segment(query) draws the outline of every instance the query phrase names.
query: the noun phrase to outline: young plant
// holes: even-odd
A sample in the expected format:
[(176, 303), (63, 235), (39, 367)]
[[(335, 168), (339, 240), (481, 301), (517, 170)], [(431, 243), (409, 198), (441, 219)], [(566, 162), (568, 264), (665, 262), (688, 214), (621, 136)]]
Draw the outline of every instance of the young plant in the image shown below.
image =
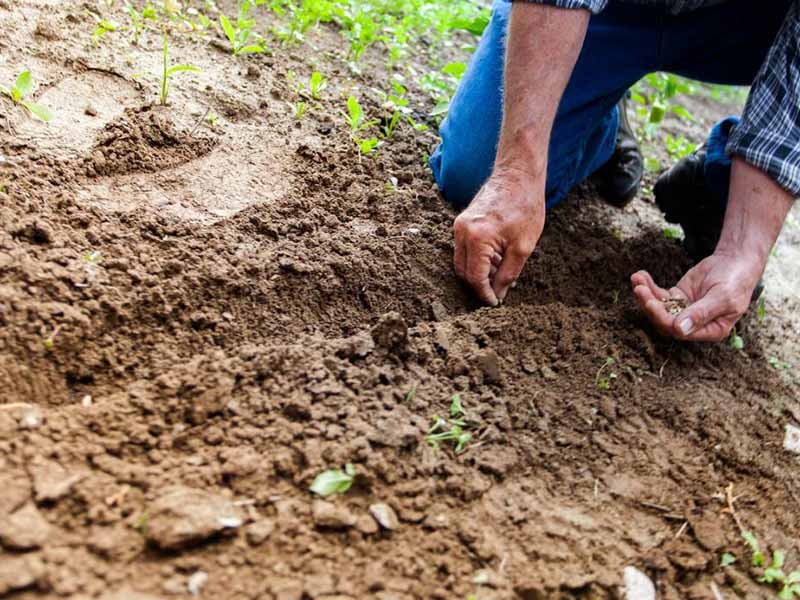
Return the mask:
[(683, 237), (681, 230), (677, 228), (669, 227), (663, 228), (663, 235), (665, 239), (672, 240), (681, 240)]
[(138, 44), (139, 39), (146, 26), (145, 20), (157, 20), (157, 14), (156, 10), (150, 2), (148, 2), (140, 12), (131, 4), (127, 4), (127, 11), (132, 23), (133, 33), (132, 42), (134, 45)]
[(233, 54), (238, 56), (243, 54), (264, 52), (263, 40), (257, 39), (255, 43), (251, 43), (251, 37), (258, 36), (253, 31), (256, 21), (248, 16), (251, 5), (250, 0), (244, 0), (240, 5), (238, 15), (235, 24), (230, 21), (224, 14), (220, 14), (219, 21), (223, 31), (231, 44)]
[(743, 338), (740, 336), (738, 334), (735, 327), (731, 332), (729, 339), (729, 343), (730, 347), (739, 350), (743, 350), (745, 344)]
[(120, 27), (116, 22), (101, 18), (98, 18), (96, 26), (92, 34), (92, 41), (95, 46), (99, 43), (100, 39), (108, 33), (116, 31)]
[(327, 86), (327, 79), (318, 71), (313, 71), (309, 79), (308, 86), (308, 90), (312, 98), (317, 100), (321, 98), (321, 93)]
[(464, 430), (469, 426), (464, 418), (465, 414), (459, 394), (455, 394), (451, 399), (450, 414), (450, 418), (446, 419), (436, 416), (433, 418), (433, 422), (425, 437), (426, 441), (433, 449), (438, 450), (441, 446), (441, 442), (452, 442), (454, 446), (454, 450), (455, 454), (460, 454), (465, 450), (467, 445), (472, 439), (472, 434)]
[(32, 92), (33, 82), (30, 70), (26, 69), (17, 76), (15, 83), (10, 90), (0, 85), (0, 92), (10, 98), (14, 103), (22, 106), (33, 116), (44, 122), (48, 122), (52, 119), (52, 115), (48, 108), (25, 99)]
[(201, 68), (190, 65), (178, 65), (168, 66), (168, 41), (166, 32), (163, 33), (163, 63), (162, 78), (160, 94), (160, 102), (163, 106), (167, 104), (169, 91), (169, 81), (171, 76), (178, 72), (190, 71), (195, 72), (200, 72)]
[(357, 99), (351, 95), (348, 99), (347, 103), (348, 111), (348, 121), (351, 131), (351, 136), (359, 149), (361, 155), (368, 155), (380, 145), (380, 141), (375, 137), (365, 139), (361, 139), (357, 133), (379, 122), (377, 121), (365, 121), (363, 109)]
[(323, 497), (327, 497), (334, 494), (342, 494), (348, 491), (352, 486), (356, 473), (355, 468), (352, 464), (348, 463), (343, 471), (337, 469), (324, 471), (317, 476), (309, 489), (314, 493)]
[(298, 120), (302, 120), (302, 119), (305, 114), (307, 110), (307, 103), (304, 101), (298, 101), (292, 105), (294, 109), (295, 118)]
[(751, 562), (754, 567), (765, 567), (763, 573), (759, 578), (759, 582), (779, 587), (778, 598), (782, 600), (792, 600), (796, 597), (800, 599), (800, 570), (792, 571), (787, 575), (783, 570), (785, 559), (785, 553), (780, 550), (774, 550), (770, 564), (766, 566), (766, 557), (754, 535), (748, 531), (743, 531), (742, 536), (752, 552)]
[(601, 391), (609, 391), (612, 381), (617, 378), (617, 374), (614, 372), (609, 370), (607, 374), (604, 373), (615, 364), (615, 358), (608, 356), (602, 366), (597, 370), (595, 381), (597, 389)]

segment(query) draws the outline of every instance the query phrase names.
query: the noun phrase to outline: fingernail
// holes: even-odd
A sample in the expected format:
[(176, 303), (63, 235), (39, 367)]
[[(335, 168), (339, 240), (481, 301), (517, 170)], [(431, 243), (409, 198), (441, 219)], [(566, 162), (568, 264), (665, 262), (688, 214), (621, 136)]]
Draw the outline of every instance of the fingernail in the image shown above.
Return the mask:
[(688, 318), (683, 320), (679, 325), (681, 331), (684, 335), (688, 335), (692, 330), (694, 326), (692, 319)]

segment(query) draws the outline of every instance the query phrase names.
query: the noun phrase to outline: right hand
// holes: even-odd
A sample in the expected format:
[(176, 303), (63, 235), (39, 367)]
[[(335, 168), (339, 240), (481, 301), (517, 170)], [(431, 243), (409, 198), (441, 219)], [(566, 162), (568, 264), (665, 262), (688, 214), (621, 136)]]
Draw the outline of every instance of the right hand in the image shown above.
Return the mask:
[(483, 302), (495, 306), (503, 301), (508, 291), (519, 275), (526, 261), (536, 247), (542, 232), (545, 220), (544, 180), (521, 170), (510, 168), (495, 171), (480, 190), (470, 205), (456, 219), (454, 224), (455, 246), (454, 262), (457, 275), (468, 282)]

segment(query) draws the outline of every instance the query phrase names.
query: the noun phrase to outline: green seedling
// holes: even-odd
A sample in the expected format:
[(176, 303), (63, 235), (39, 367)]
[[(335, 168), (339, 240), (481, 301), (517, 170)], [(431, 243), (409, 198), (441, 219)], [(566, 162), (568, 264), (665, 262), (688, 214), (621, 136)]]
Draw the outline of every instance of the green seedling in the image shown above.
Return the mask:
[(169, 92), (169, 81), (172, 75), (178, 72), (183, 72), (187, 71), (196, 72), (200, 72), (201, 68), (190, 65), (174, 65), (170, 67), (168, 64), (168, 41), (166, 32), (163, 33), (163, 63), (162, 78), (160, 94), (160, 102), (163, 106), (167, 104)]
[(774, 356), (768, 358), (769, 365), (775, 369), (789, 369), (793, 366), (789, 363), (781, 360)]
[(215, 128), (219, 118), (215, 113), (211, 112), (210, 111), (206, 118), (207, 121), (210, 127), (213, 129)]
[(373, 150), (377, 149), (381, 144), (378, 138), (375, 137), (367, 139), (361, 139), (357, 137), (353, 138), (356, 143), (359, 149), (360, 155), (366, 155), (370, 154)]
[(255, 19), (248, 18), (251, 5), (250, 0), (245, 0), (240, 4), (238, 15), (234, 25), (224, 14), (220, 14), (219, 21), (223, 31), (231, 44), (233, 54), (238, 56), (243, 54), (264, 52), (263, 40), (254, 38), (260, 37), (252, 31), (255, 24)]
[(139, 13), (133, 5), (129, 4), (127, 6), (127, 11), (132, 23), (133, 34), (132, 41), (133, 44), (138, 44), (140, 37), (146, 26), (145, 20), (157, 20), (157, 11), (149, 1)]
[(377, 121), (365, 121), (365, 117), (363, 109), (357, 99), (353, 95), (349, 96), (347, 101), (348, 117), (348, 123), (352, 133), (356, 133), (377, 123)]
[(595, 381), (597, 389), (601, 391), (608, 391), (611, 386), (611, 382), (617, 378), (617, 374), (614, 372), (609, 370), (615, 363), (614, 358), (609, 356), (604, 362), (598, 370), (596, 374)]
[(327, 497), (336, 494), (344, 494), (351, 488), (356, 474), (355, 468), (353, 464), (347, 463), (344, 471), (338, 470), (328, 470), (317, 475), (309, 489), (314, 493), (323, 497)]
[(668, 154), (674, 159), (678, 160), (692, 153), (696, 148), (696, 144), (690, 142), (681, 136), (673, 138), (669, 133), (667, 133), (664, 140)]
[(455, 394), (451, 399), (450, 414), (450, 419), (445, 419), (437, 416), (433, 417), (432, 427), (428, 430), (425, 438), (427, 443), (436, 450), (440, 448), (442, 442), (452, 442), (454, 446), (454, 450), (456, 454), (460, 454), (465, 450), (467, 445), (472, 439), (472, 434), (465, 430), (468, 426), (464, 418), (465, 412), (459, 395)]
[(408, 115), (411, 111), (408, 106), (409, 102), (405, 96), (407, 89), (396, 80), (392, 80), (392, 93), (380, 92), (381, 104), (384, 111), (382, 134), (385, 138), (391, 138), (404, 115), (409, 119), (411, 125), (416, 129), (420, 128)]
[(729, 343), (730, 347), (739, 350), (743, 350), (744, 346), (745, 346), (743, 338), (739, 336), (735, 328), (731, 332), (729, 339)]
[(759, 322), (763, 324), (764, 320), (765, 322), (766, 314), (765, 297), (762, 295), (759, 299), (757, 305), (757, 315)]
[(33, 116), (44, 122), (49, 122), (52, 118), (52, 113), (45, 107), (25, 99), (32, 92), (33, 82), (30, 70), (26, 69), (17, 76), (15, 83), (10, 90), (0, 85), (0, 92), (10, 98), (14, 103), (22, 106)]
[(665, 239), (672, 240), (681, 240), (683, 237), (681, 230), (677, 228), (669, 227), (663, 228), (663, 235)]
[(313, 99), (320, 99), (322, 91), (326, 88), (328, 83), (326, 78), (318, 71), (313, 71), (309, 79), (308, 86), (308, 91)]
[(785, 553), (780, 550), (773, 551), (771, 563), (766, 565), (766, 557), (754, 535), (748, 531), (743, 531), (742, 536), (752, 552), (751, 562), (754, 567), (765, 567), (762, 575), (758, 578), (759, 582), (779, 587), (778, 597), (782, 600), (791, 600), (796, 597), (800, 599), (800, 570), (792, 571), (787, 575), (783, 570), (785, 562)]
[(294, 109), (295, 118), (301, 121), (307, 110), (307, 103), (303, 101), (298, 101), (292, 105)]
[(101, 39), (103, 37), (108, 33), (117, 31), (119, 25), (115, 22), (107, 19), (99, 18), (96, 26), (92, 34), (92, 40), (94, 45), (97, 45)]
[(729, 566), (735, 563), (737, 559), (732, 553), (726, 552), (722, 554), (720, 561), (720, 566), (725, 567)]
[(408, 404), (416, 399), (417, 391), (417, 384), (414, 384), (411, 388), (406, 394), (404, 398), (404, 403)]

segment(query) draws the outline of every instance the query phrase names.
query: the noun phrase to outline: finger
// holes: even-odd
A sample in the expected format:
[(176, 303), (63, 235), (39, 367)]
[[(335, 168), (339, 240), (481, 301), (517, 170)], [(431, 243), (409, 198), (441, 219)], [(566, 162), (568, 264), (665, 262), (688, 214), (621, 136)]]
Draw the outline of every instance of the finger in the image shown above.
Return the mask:
[(720, 341), (726, 337), (737, 318), (729, 297), (712, 289), (711, 291), (688, 307), (675, 318), (673, 329), (676, 337), (693, 341)]
[(631, 279), (632, 287), (635, 288), (639, 285), (644, 285), (651, 291), (652, 295), (661, 300), (670, 297), (670, 292), (656, 285), (651, 275), (646, 271), (642, 270), (632, 274)]
[(654, 295), (652, 290), (646, 283), (640, 283), (634, 289), (634, 293), (640, 306), (653, 325), (664, 335), (673, 335), (672, 327), (674, 318), (667, 310), (661, 298)]
[(496, 274), (492, 279), (492, 287), (497, 298), (502, 302), (505, 298), (509, 289), (518, 278), (528, 258), (532, 252), (523, 246), (516, 245), (506, 250), (503, 260), (498, 269)]
[(498, 299), (490, 283), (491, 257), (492, 248), (490, 248), (488, 253), (480, 249), (475, 249), (469, 250), (466, 259), (466, 279), (471, 286), (482, 301), (492, 306), (498, 306)]

